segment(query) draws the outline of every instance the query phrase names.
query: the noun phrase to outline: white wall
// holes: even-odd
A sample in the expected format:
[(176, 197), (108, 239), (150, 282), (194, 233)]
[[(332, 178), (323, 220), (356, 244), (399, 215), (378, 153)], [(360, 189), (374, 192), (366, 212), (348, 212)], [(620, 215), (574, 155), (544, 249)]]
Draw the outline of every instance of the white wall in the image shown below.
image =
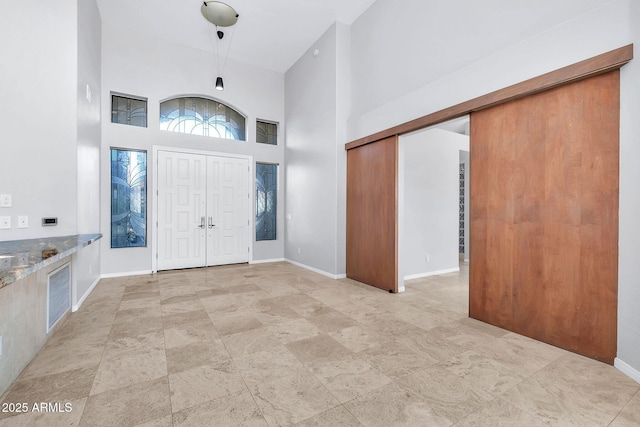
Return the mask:
[[(77, 103), (76, 96), (77, 68), (77, 0), (61, 0), (52, 2), (5, 2), (0, 13), (0, 36), (4, 41), (0, 48), (3, 64), (0, 68), (0, 115), (2, 122), (0, 129), (0, 193), (13, 195), (13, 208), (0, 208), (0, 216), (11, 216), (12, 230), (0, 230), (0, 240), (12, 240), (76, 234), (77, 213), (76, 164)], [(59, 225), (55, 227), (41, 227), (41, 219), (46, 216), (58, 217)], [(29, 228), (17, 229), (17, 215), (28, 215)]]
[[(78, 20), (77, 115), (77, 232), (81, 234), (98, 232), (100, 228), (100, 217), (101, 213), (100, 194), (101, 102), (101, 18), (95, 0), (78, 1)], [(100, 277), (100, 244), (95, 244), (84, 248), (76, 253), (74, 276), (76, 290), (72, 304), (76, 307)], [(86, 94), (89, 86), (90, 95)]]
[[(561, 2), (546, 0), (533, 3), (490, 0), (471, 6), (472, 2), (463, 2), (470, 7), (481, 7), (475, 12), (460, 13), (460, 1), (434, 3), (391, 0), (378, 0), (352, 26), (352, 89), (354, 108), (349, 121), (348, 134), (350, 141), (530, 78), (632, 43), (640, 44), (640, 7), (635, 0), (568, 0)], [(635, 242), (640, 241), (640, 222), (636, 217), (640, 209), (639, 174), (636, 160), (640, 158), (640, 122), (636, 119), (640, 114), (640, 66), (634, 60), (621, 70), (620, 199), (618, 357), (616, 364), (640, 381), (640, 319), (637, 308), (640, 304), (640, 291), (637, 285), (640, 272)], [(529, 22), (543, 23), (546, 30), (537, 32), (528, 30)], [(402, 11), (403, 19), (389, 20), (390, 11)], [(458, 31), (448, 32), (446, 25), (452, 25)], [(434, 15), (444, 23), (432, 22)], [(381, 84), (391, 81), (391, 89)], [(477, 45), (487, 42), (487, 49)]]
[[(284, 186), (282, 182), (284, 158), (284, 74), (253, 67), (228, 59), (224, 75), (225, 91), (215, 91), (216, 66), (213, 52), (207, 52), (155, 40), (133, 32), (103, 24), (102, 39), (102, 121), (101, 204), (103, 208), (101, 227), (105, 236), (101, 243), (102, 256), (101, 271), (103, 275), (152, 271), (153, 228), (151, 221), (154, 202), (153, 194), (155, 170), (152, 156), (153, 146), (182, 147), (188, 149), (249, 155), (256, 161), (280, 163), (280, 193), (278, 199), (278, 232), (276, 241), (253, 242), (253, 260), (282, 259), (284, 255)], [(110, 178), (109, 147), (142, 149), (148, 152), (147, 186), (148, 190), (148, 236), (146, 248), (110, 249)], [(168, 132), (159, 130), (159, 103), (169, 97), (195, 95), (212, 97), (233, 107), (247, 116), (247, 141), (234, 141)], [(115, 92), (148, 98), (148, 127), (144, 128), (111, 123), (111, 92)], [(255, 143), (255, 122), (257, 118), (281, 123), (278, 146)]]
[[(640, 209), (640, 192), (637, 187), (640, 182), (640, 120), (640, 64), (637, 58), (621, 69), (621, 117), (620, 140), (620, 196), (619, 219), (619, 236), (618, 305), (618, 358), (616, 365), (629, 374), (634, 375), (634, 379), (640, 383), (640, 308), (640, 264), (637, 258), (637, 243), (640, 239), (640, 224), (638, 213)], [(640, 2), (629, 0), (629, 8), (623, 29), (631, 32), (630, 42), (634, 42), (635, 57), (640, 47)]]
[(459, 150), (469, 150), (469, 136), (439, 129), (430, 129), (400, 136), (399, 180), (402, 184), (399, 188), (401, 203), (399, 207), (399, 268), (405, 279), (423, 277), (444, 272), (458, 271), (459, 265), (458, 242), (459, 186)]
[[(534, 3), (491, 0), (480, 2), (457, 0), (436, 3), (405, 0), (377, 0), (352, 26), (352, 37), (353, 109), (349, 125), (349, 139), (353, 140), (487, 93), (620, 46), (617, 35), (629, 31), (620, 28), (620, 23), (627, 21), (625, 0), (541, 0)], [(403, 19), (388, 19), (400, 13)]]
[[(330, 276), (342, 276), (345, 270), (346, 167), (346, 154), (343, 147), (346, 142), (346, 119), (349, 108), (349, 32), (345, 24), (335, 23), (287, 72), (285, 77), (286, 133), (286, 199), (287, 227), (285, 253), (287, 259), (319, 271)], [(318, 54), (313, 56), (317, 48)]]

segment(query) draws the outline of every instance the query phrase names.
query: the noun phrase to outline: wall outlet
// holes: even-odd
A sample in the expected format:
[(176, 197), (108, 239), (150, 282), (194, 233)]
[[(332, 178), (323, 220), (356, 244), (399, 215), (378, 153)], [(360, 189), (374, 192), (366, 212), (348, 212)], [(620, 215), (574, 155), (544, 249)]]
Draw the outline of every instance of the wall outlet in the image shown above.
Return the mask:
[(430, 256), (428, 253), (425, 258), (425, 260), (428, 264), (430, 261)]
[(0, 229), (10, 229), (11, 227), (11, 217), (9, 216), (0, 216)]
[(297, 248), (297, 253), (300, 254), (301, 252), (301, 248)]
[(12, 205), (12, 195), (10, 194), (0, 194), (0, 207), (11, 207)]
[(18, 219), (17, 228), (28, 228), (28, 216), (18, 216)]

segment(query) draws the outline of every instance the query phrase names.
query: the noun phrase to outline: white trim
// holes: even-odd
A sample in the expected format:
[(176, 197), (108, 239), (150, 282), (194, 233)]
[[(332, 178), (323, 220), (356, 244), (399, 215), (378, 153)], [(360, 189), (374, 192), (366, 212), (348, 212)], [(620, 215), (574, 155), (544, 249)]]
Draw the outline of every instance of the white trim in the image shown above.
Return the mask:
[(456, 272), (460, 271), (459, 266), (454, 268), (434, 271), (405, 276), (404, 278), (405, 280), (409, 280), (438, 275)]
[(100, 277), (98, 277), (86, 292), (79, 300), (76, 304), (72, 306), (72, 312), (76, 312), (81, 306), (86, 299), (93, 290), (96, 287), (100, 280)]
[(288, 259), (285, 259), (285, 261), (292, 264), (297, 266), (311, 271), (332, 279), (337, 280), (346, 278), (346, 274), (341, 274), (335, 275), (313, 267)]
[(614, 360), (614, 367), (616, 368), (629, 377), (640, 384), (640, 371), (634, 368), (625, 362), (620, 359), (616, 357)]
[(102, 279), (111, 278), (113, 278), (142, 275), (150, 275), (154, 273), (150, 270), (145, 270), (143, 271), (123, 272), (117, 273), (113, 273), (103, 274), (99, 277)]
[(258, 264), (269, 263), (284, 262), (285, 260), (285, 258), (277, 258), (273, 259), (255, 260), (252, 260), (248, 263), (251, 264)]

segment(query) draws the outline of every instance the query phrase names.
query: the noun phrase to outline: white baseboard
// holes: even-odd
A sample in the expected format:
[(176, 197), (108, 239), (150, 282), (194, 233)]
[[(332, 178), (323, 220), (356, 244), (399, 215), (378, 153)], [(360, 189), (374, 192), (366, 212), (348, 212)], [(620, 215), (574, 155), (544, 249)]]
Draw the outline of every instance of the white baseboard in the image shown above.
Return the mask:
[(335, 280), (342, 279), (346, 278), (346, 274), (338, 274), (338, 275), (330, 273), (298, 262), (289, 259), (285, 259), (286, 262), (290, 263), (299, 267), (303, 268), (330, 278)]
[(146, 270), (142, 271), (124, 272), (118, 273), (114, 273), (102, 274), (101, 277), (103, 279), (110, 278), (114, 278), (130, 276), (143, 275), (149, 275), (153, 273), (151, 270)]
[(76, 312), (81, 306), (83, 303), (100, 281), (101, 277), (98, 277), (85, 293), (78, 301), (77, 304), (73, 305), (72, 308), (72, 312)]
[(405, 280), (409, 280), (438, 275), (456, 272), (460, 271), (459, 266), (454, 268), (434, 271), (410, 275), (404, 277)]
[(256, 260), (253, 260), (248, 263), (250, 264), (260, 264), (267, 263), (284, 262), (285, 260), (285, 258), (277, 258), (275, 259)]
[(616, 357), (614, 360), (614, 366), (619, 370), (632, 379), (640, 384), (640, 371), (632, 367), (625, 362), (620, 359)]

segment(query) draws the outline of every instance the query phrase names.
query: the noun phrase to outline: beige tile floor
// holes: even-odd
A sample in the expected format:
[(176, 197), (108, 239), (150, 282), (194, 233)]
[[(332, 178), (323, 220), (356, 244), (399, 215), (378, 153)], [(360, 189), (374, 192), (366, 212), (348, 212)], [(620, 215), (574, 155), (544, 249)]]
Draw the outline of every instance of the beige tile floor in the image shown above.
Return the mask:
[[(2, 398), (2, 403), (28, 403), (29, 412), (22, 414), (0, 412), (0, 426), (187, 426), (361, 426), (640, 426), (640, 385), (609, 366), (468, 318), (468, 270), (462, 265), (461, 272), (408, 282), (406, 293), (394, 295), (348, 280), (335, 281), (285, 263), (175, 271), (155, 275), (102, 280), (79, 311), (71, 315)], [(33, 403), (56, 403), (71, 411), (33, 412)]]

